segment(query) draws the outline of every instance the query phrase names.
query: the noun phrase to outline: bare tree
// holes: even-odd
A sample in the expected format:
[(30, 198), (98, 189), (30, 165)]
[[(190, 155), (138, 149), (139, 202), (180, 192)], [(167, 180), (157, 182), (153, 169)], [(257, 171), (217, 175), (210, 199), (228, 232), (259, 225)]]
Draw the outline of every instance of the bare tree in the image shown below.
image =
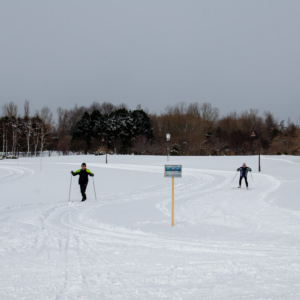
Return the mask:
[(1, 121), (1, 133), (3, 141), (2, 140), (3, 145), (2, 145), (3, 147), (2, 152), (2, 156), (4, 156), (5, 150), (5, 137), (6, 131), (4, 118), (2, 118)]
[(95, 110), (97, 110), (101, 111), (102, 107), (100, 103), (96, 102), (92, 103), (92, 104), (89, 109), (90, 110), (88, 110), (90, 114)]
[(29, 119), (28, 115), (26, 118), (25, 116), (22, 122), (23, 132), (25, 134), (27, 149), (27, 157), (29, 157), (30, 150), (30, 146), (31, 146), (30, 142), (32, 135), (32, 122), (30, 117)]
[(7, 141), (8, 129), (9, 119), (6, 117), (4, 117), (0, 119), (1, 124), (1, 128), (2, 144), (2, 155), (3, 157), (6, 153), (7, 155)]
[(206, 121), (214, 123), (218, 120), (219, 116), (219, 109), (215, 107), (214, 109), (210, 103), (203, 103), (200, 108), (200, 115), (203, 120)]
[(41, 120), (51, 129), (52, 126), (54, 125), (53, 114), (50, 109), (49, 107), (45, 106), (44, 106), (38, 114)]
[(40, 140), (40, 146), (41, 156), (43, 153), (44, 147), (49, 143), (47, 139), (48, 135), (49, 136), (51, 129), (50, 125), (42, 122), (40, 125), (40, 132), (39, 136)]
[(2, 110), (3, 116), (8, 116), (6, 117), (11, 118), (13, 117), (17, 118), (17, 113), (18, 109), (16, 104), (15, 103), (11, 101), (10, 103), (6, 104), (3, 106), (2, 105)]
[(28, 117), (26, 118), (28, 118), (30, 113), (29, 101), (27, 100), (25, 100), (24, 107), (24, 118)]
[(150, 148), (150, 143), (148, 139), (144, 136), (140, 136), (136, 138), (135, 138), (132, 144), (133, 144), (132, 150), (136, 153), (141, 155), (146, 153)]
[(19, 119), (17, 119), (14, 117), (13, 117), (9, 119), (9, 123), (8, 123), (11, 134), (11, 152), (13, 156), (16, 156), (17, 152), (17, 148), (19, 137), (20, 139), (21, 131), (21, 124), (19, 121)]
[(226, 143), (225, 139), (224, 139), (220, 137), (211, 137), (209, 140), (211, 147), (211, 148), (217, 155), (221, 155), (223, 150), (226, 148)]
[(34, 148), (34, 155), (37, 156), (37, 151), (40, 140), (41, 128), (42, 122), (38, 117), (34, 117), (33, 119), (32, 117), (32, 126), (31, 128), (32, 132), (32, 136)]
[(63, 109), (60, 107), (58, 108), (57, 109), (58, 118), (57, 123), (57, 131), (60, 136), (62, 135), (69, 134), (68, 129), (69, 128), (68, 124), (69, 118), (69, 114), (67, 109)]
[(117, 109), (124, 109), (129, 110), (127, 105), (124, 103), (123, 103), (119, 105), (118, 104)]
[(278, 122), (270, 111), (266, 111), (264, 112), (265, 120), (265, 124), (269, 130), (270, 131), (275, 130), (273, 129), (277, 129)]
[(108, 115), (112, 112), (116, 110), (116, 108), (113, 104), (105, 102), (103, 103), (102, 104), (102, 109), (99, 111), (103, 114), (107, 114)]
[(200, 117), (200, 107), (199, 103), (196, 102), (194, 103), (189, 104), (189, 105), (186, 112), (187, 114), (193, 116)]

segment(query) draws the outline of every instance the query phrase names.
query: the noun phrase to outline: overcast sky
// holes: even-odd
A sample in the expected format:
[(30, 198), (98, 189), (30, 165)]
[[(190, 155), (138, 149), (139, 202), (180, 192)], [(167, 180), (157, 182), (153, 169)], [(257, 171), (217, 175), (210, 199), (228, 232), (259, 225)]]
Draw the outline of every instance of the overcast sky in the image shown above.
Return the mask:
[(160, 113), (169, 104), (181, 102), (209, 102), (220, 109), (222, 115), (234, 110), (241, 111), (251, 108), (271, 111), (282, 120), (289, 117), (298, 122), (300, 114), (300, 0), (294, 0), (206, 0), (158, 0), (118, 0), (53, 0), (49, 1), (31, 0), (0, 0), (0, 105), (13, 100), (21, 109), (26, 98), (30, 101), (31, 111), (47, 105), (55, 112), (57, 107), (70, 108), (76, 105), (89, 105), (95, 101), (100, 102), (106, 101), (115, 104), (126, 103), (132, 110), (140, 103), (143, 108), (148, 107), (150, 112)]

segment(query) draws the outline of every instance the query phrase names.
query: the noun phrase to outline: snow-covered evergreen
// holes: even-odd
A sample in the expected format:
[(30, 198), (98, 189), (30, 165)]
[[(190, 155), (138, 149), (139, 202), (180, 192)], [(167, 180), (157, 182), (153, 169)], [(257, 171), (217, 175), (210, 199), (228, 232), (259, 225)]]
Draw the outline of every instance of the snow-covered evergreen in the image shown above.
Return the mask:
[(122, 142), (121, 152), (126, 153), (130, 147), (133, 140), (134, 139), (140, 136), (144, 136), (148, 139), (152, 139), (153, 135), (152, 123), (148, 115), (142, 110), (129, 111), (124, 108), (114, 111), (108, 115), (103, 115), (96, 109), (90, 116), (86, 111), (81, 120), (76, 125), (73, 135), (73, 140), (85, 140), (88, 151), (90, 148), (92, 139), (103, 139), (108, 145), (108, 147), (112, 148), (115, 140), (117, 140)]

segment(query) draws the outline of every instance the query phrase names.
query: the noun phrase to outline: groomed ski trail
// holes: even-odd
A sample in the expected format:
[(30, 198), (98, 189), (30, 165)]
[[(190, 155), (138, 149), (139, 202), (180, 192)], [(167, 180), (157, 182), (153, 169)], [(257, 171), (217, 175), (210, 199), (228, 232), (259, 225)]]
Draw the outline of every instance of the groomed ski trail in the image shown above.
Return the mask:
[[(190, 169), (186, 168), (182, 179), (176, 180), (175, 193), (175, 228), (170, 227), (170, 180), (162, 178), (163, 183), (125, 193), (117, 192), (108, 197), (98, 196), (98, 201), (89, 198), (86, 203), (61, 201), (8, 207), (0, 209), (2, 225), (0, 229), (1, 236), (0, 261), (3, 267), (0, 273), (0, 296), (7, 299), (22, 296), (25, 300), (35, 295), (44, 299), (164, 299), (237, 299), (297, 299), (299, 283), (299, 245), (295, 241), (299, 240), (298, 226), (299, 214), (282, 209), (272, 204), (270, 195), (279, 188), (280, 182), (272, 176), (257, 174), (251, 193), (237, 193), (231, 189), (230, 181), (235, 172)], [(133, 165), (118, 165), (106, 166), (94, 164), (93, 168), (112, 169), (139, 172), (163, 173), (161, 167)], [(120, 221), (113, 217), (113, 208), (121, 207), (127, 215)], [(157, 214), (148, 222), (146, 205)], [(112, 212), (111, 222), (102, 222), (107, 212)], [(13, 180), (22, 179), (11, 174), (2, 180)], [(254, 288), (250, 291), (243, 285), (245, 281)], [(131, 209), (136, 208), (136, 215)], [(144, 221), (140, 221), (142, 213)]]

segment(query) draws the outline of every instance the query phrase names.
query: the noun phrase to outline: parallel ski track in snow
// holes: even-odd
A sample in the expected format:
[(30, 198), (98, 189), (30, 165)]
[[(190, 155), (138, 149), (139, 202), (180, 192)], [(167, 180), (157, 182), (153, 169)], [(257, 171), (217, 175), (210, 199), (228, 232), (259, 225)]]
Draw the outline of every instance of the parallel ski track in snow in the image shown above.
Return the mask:
[[(87, 233), (92, 234), (93, 238), (106, 243), (117, 243), (135, 246), (149, 247), (154, 248), (161, 248), (183, 252), (195, 252), (199, 253), (203, 252), (247, 255), (267, 256), (273, 253), (289, 254), (291, 256), (299, 256), (299, 251), (296, 247), (292, 250), (291, 247), (267, 247), (259, 248), (255, 245), (243, 245), (235, 243), (199, 242), (195, 242), (184, 240), (178, 240), (167, 238), (150, 237), (141, 233), (137, 233), (135, 234), (128, 231), (128, 233), (122, 233), (123, 229), (110, 230), (100, 229), (85, 226), (82, 223), (78, 224), (80, 220), (76, 217), (74, 219), (74, 211), (66, 213), (64, 210), (63, 212), (58, 212), (54, 220), (59, 220), (58, 224), (62, 224), (68, 228), (80, 231), (84, 233), (84, 236)], [(57, 224), (52, 220), (51, 220), (52, 224)]]
[[(52, 224), (62, 224), (67, 227), (82, 231), (83, 232), (93, 234), (94, 238), (97, 236), (104, 241), (104, 237), (111, 239), (105, 242), (124, 243), (129, 243), (133, 245), (141, 244), (141, 246), (158, 247), (157, 245), (182, 251), (188, 251), (236, 253), (243, 254), (251, 252), (261, 256), (263, 252), (283, 252), (290, 251), (291, 255), (298, 255), (298, 250), (289, 248), (266, 248), (258, 250), (256, 246), (244, 245), (239, 245), (236, 243), (212, 243), (181, 241), (170, 239), (154, 237), (150, 237), (146, 234), (141, 232), (135, 234), (124, 228), (110, 228), (104, 224), (100, 224), (93, 220), (90, 213), (99, 207), (108, 203), (141, 200), (144, 198), (154, 198), (160, 196), (168, 196), (170, 192), (168, 187), (159, 187), (155, 186), (137, 192), (117, 196), (115, 201), (111, 198), (100, 203), (95, 201), (92, 207), (87, 207), (82, 211), (82, 205), (75, 204), (71, 212), (65, 212), (63, 208), (58, 212), (56, 217), (52, 220)], [(189, 198), (193, 198), (201, 197), (211, 202), (212, 207), (211, 212), (216, 211), (218, 203), (214, 203), (215, 198), (222, 197), (225, 187), (227, 190), (233, 172), (185, 169), (184, 175), (186, 179), (181, 183), (179, 182), (176, 187), (176, 199), (179, 203), (180, 207), (183, 211), (188, 204), (194, 210), (197, 200), (189, 200)], [(256, 197), (255, 201), (261, 201), (261, 205), (266, 205), (263, 201), (269, 192), (276, 190), (280, 183), (273, 177), (266, 175), (259, 175), (267, 181), (269, 188), (266, 188), (264, 193), (259, 191), (260, 195), (251, 193), (251, 197)], [(161, 167), (138, 166), (128, 165), (117, 165), (113, 166), (105, 166), (105, 168), (111, 168), (135, 171), (145, 171), (161, 173)], [(168, 198), (155, 206), (167, 215), (170, 215), (170, 199)], [(224, 181), (214, 186), (215, 176), (220, 176), (224, 178)], [(204, 196), (216, 191), (220, 191), (212, 197)], [(249, 221), (245, 218), (243, 221), (249, 226)], [(255, 226), (255, 232), (259, 229), (259, 224)], [(99, 165), (93, 164), (94, 168)]]
[[(137, 201), (152, 201), (158, 213), (170, 217), (170, 184), (164, 184), (152, 186), (132, 192), (115, 194), (108, 197), (98, 197), (98, 201), (89, 199), (86, 203), (68, 202), (37, 203), (0, 208), (1, 215), (0, 242), (7, 256), (5, 259), (0, 251), (1, 262), (11, 255), (17, 265), (21, 266), (20, 273), (33, 267), (35, 271), (28, 280), (37, 283), (49, 276), (54, 283), (58, 269), (63, 276), (58, 278), (57, 287), (49, 287), (49, 294), (42, 295), (44, 299), (89, 299), (80, 294), (81, 289), (92, 295), (88, 298), (93, 300), (98, 291), (93, 281), (99, 279), (95, 274), (100, 273), (95, 269), (102, 267), (106, 273), (109, 268), (117, 269), (110, 262), (104, 261), (95, 265), (95, 260), (102, 251), (119, 251), (127, 246), (138, 253), (150, 253), (160, 250), (157, 254), (167, 260), (170, 252), (179, 261), (186, 263), (181, 257), (192, 257), (191, 266), (186, 266), (188, 270), (200, 276), (200, 283), (209, 286), (216, 280), (216, 276), (225, 276), (227, 281), (237, 280), (240, 274), (256, 284), (260, 279), (253, 279), (256, 271), (269, 277), (267, 282), (278, 279), (269, 267), (277, 264), (286, 281), (290, 280), (295, 287), (297, 281), (298, 259), (300, 254), (298, 245), (292, 246), (273, 245), (269, 243), (257, 245), (250, 242), (240, 242), (238, 237), (232, 241), (206, 241), (202, 239), (177, 239), (104, 223), (94, 217), (97, 212), (107, 205)], [(299, 234), (293, 228), (294, 221), (300, 219), (299, 214), (281, 209), (268, 202), (269, 195), (279, 187), (280, 182), (271, 176), (253, 173), (255, 181), (249, 180), (252, 190), (232, 190), (230, 182), (235, 173), (213, 170), (184, 169), (184, 178), (176, 180), (175, 192), (176, 210), (176, 221), (188, 231), (189, 226), (213, 224), (241, 229), (250, 237), (263, 234), (287, 232), (288, 236), (299, 238)], [(133, 296), (133, 289), (140, 284), (139, 277), (142, 276), (141, 282), (147, 282), (148, 278), (141, 271), (134, 276), (134, 268), (132, 277), (127, 277), (126, 272), (121, 274), (129, 288), (123, 290), (123, 299), (142, 299), (139, 295)], [(88, 164), (94, 167), (157, 173), (162, 176), (162, 167), (134, 165), (112, 165)], [(34, 173), (29, 168), (5, 167), (8, 173), (0, 179), (0, 184), (9, 181), (19, 180)], [(244, 295), (242, 290), (238, 296), (227, 297), (220, 294), (216, 299), (259, 299), (257, 293), (255, 297)], [(173, 283), (193, 281), (189, 274), (180, 273)], [(25, 253), (31, 253), (36, 261), (42, 263), (40, 268), (24, 255), (14, 256), (21, 250)], [(144, 298), (157, 299), (162, 295), (150, 287), (151, 295), (144, 291)], [(21, 292), (24, 297), (35, 294), (34, 285)], [(152, 267), (152, 274), (164, 274), (163, 266)], [(27, 279), (14, 279), (21, 286)], [(290, 276), (290, 270), (285, 270), (286, 265), (294, 269)], [(173, 299), (182, 299), (174, 294), (170, 294)], [(101, 291), (105, 286), (105, 277), (102, 281)], [(4, 263), (3, 268), (9, 270), (10, 266)], [(108, 276), (114, 280), (119, 280), (117, 276)], [(112, 291), (111, 297), (102, 299), (115, 299)], [(5, 277), (0, 286), (5, 286)], [(198, 257), (205, 257), (201, 262)], [(192, 260), (197, 260), (194, 267)], [(162, 179), (169, 183), (169, 179)], [(291, 218), (295, 219), (289, 224)], [(172, 279), (171, 274), (167, 280)], [(199, 273), (199, 268), (204, 271)]]
[(271, 160), (280, 162), (284, 162), (289, 164), (298, 165), (300, 164), (300, 162), (295, 162), (295, 161), (282, 158), (277, 158), (271, 157), (261, 156), (262, 159), (267, 160)]
[[(107, 204), (141, 200), (147, 198), (162, 197), (166, 199), (156, 205), (157, 209), (170, 216), (170, 188), (163, 185), (150, 187), (131, 193), (124, 193), (104, 200), (101, 196), (99, 201), (92, 201), (90, 200), (86, 203), (72, 203), (72, 205), (63, 204), (59, 202), (56, 204), (36, 204), (18, 207), (15, 210), (11, 208), (15, 215), (18, 210), (24, 214), (27, 210), (29, 214), (33, 207), (38, 207), (42, 214), (37, 221), (37, 225), (47, 230), (48, 228), (60, 231), (67, 229), (82, 232), (84, 235), (89, 233), (103, 242), (114, 243), (122, 243), (156, 248), (162, 245), (173, 250), (186, 251), (232, 253), (262, 255), (262, 252), (278, 252), (289, 251), (291, 255), (297, 253), (297, 249), (293, 250), (289, 248), (272, 248), (257, 249), (255, 245), (239, 245), (236, 243), (214, 243), (183, 241), (150, 236), (146, 233), (140, 232), (137, 233), (121, 227), (112, 228), (91, 218), (91, 213)], [(190, 209), (195, 210), (198, 204), (203, 212), (199, 217), (199, 220), (187, 220), (182, 216), (178, 217), (179, 221), (184, 221), (192, 223), (204, 221), (200, 218), (207, 218), (213, 214), (218, 208), (219, 203), (215, 200), (225, 192), (229, 193), (228, 188), (233, 172), (216, 171), (208, 170), (184, 169), (184, 179), (178, 179), (176, 187), (176, 200), (181, 210), (184, 211)], [(96, 167), (127, 170), (143, 172), (147, 169), (147, 172), (161, 173), (162, 167), (126, 165), (116, 165), (106, 166), (95, 164), (90, 164), (91, 166)], [(262, 201), (269, 192), (276, 190), (279, 184), (275, 179), (270, 176), (264, 175), (259, 175), (267, 180), (270, 187), (255, 201)], [(214, 184), (215, 178), (219, 176), (223, 178), (219, 184)], [(238, 222), (245, 222), (248, 227), (249, 220), (244, 219)], [(258, 230), (259, 225), (256, 225), (254, 232)], [(257, 194), (254, 196), (251, 190), (251, 197), (257, 197)], [(14, 180), (15, 177), (8, 178), (7, 180)], [(235, 217), (232, 213), (230, 217)]]
[(0, 184), (2, 184), (8, 181), (13, 181), (18, 180), (25, 177), (30, 176), (34, 174), (34, 171), (30, 169), (22, 167), (16, 166), (15, 167), (11, 166), (0, 166), (0, 169), (6, 170), (9, 173), (1, 177), (0, 178)]

